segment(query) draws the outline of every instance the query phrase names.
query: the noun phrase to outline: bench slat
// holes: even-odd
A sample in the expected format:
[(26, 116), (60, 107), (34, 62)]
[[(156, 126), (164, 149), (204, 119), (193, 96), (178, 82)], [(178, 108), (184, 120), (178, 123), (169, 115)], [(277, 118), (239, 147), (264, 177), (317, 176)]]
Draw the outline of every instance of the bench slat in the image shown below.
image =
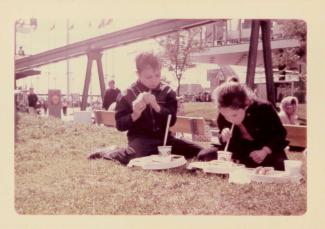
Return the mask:
[(306, 147), (307, 145), (307, 128), (306, 126), (290, 125), (284, 125), (284, 126), (287, 131), (287, 140), (290, 141), (289, 145), (291, 146)]
[(175, 124), (169, 129), (173, 132), (177, 132), (194, 134), (199, 135), (204, 135), (205, 131), (204, 133), (205, 122), (204, 118), (199, 117), (199, 118), (190, 117), (182, 116), (177, 116), (177, 120)]
[(115, 117), (115, 113), (116, 112), (112, 111), (96, 110), (94, 111), (95, 115), (95, 120), (97, 124), (103, 124), (109, 126), (115, 127), (116, 125)]
[[(177, 116), (177, 120), (175, 124), (169, 129), (173, 132), (176, 133), (176, 132), (193, 134), (200, 135), (205, 135), (205, 122), (204, 118), (200, 117), (195, 117)], [(305, 126), (288, 125), (284, 125), (287, 131), (287, 140), (290, 141), (289, 146), (307, 147), (307, 127)], [(115, 111), (94, 110), (95, 116), (95, 120), (97, 124), (103, 124), (109, 126), (116, 127), (115, 115)]]
[[(205, 122), (204, 118), (196, 118), (192, 117), (178, 116), (175, 125), (169, 129), (173, 132), (189, 133), (191, 134), (204, 135), (204, 130)], [(96, 110), (94, 111), (95, 115), (95, 120), (97, 124), (102, 124), (115, 127), (116, 125), (115, 116), (115, 112), (113, 111)]]

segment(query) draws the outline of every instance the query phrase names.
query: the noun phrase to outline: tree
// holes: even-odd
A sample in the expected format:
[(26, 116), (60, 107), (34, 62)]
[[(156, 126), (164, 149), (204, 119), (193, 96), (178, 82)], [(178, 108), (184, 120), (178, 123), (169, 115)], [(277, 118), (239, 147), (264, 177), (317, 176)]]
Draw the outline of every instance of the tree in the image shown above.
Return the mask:
[[(282, 32), (284, 38), (297, 38), (300, 42), (300, 47), (284, 49), (280, 49), (274, 53), (273, 58), (273, 62), (274, 66), (278, 66), (279, 70), (283, 70), (284, 68), (291, 69), (297, 69), (299, 65), (304, 67), (306, 64), (306, 42), (307, 30), (306, 23), (301, 20), (277, 20), (277, 22), (281, 27)], [(302, 75), (306, 75), (305, 74), (304, 70), (301, 71)], [(304, 69), (306, 68), (301, 68)]]
[(197, 52), (202, 50), (202, 41), (200, 36), (201, 28), (195, 28), (187, 30), (179, 31), (168, 35), (158, 40), (158, 43), (164, 48), (161, 54), (161, 58), (164, 66), (168, 68), (169, 71), (173, 71), (174, 75), (176, 78), (178, 83), (177, 90), (177, 94), (179, 97), (180, 86), (181, 80), (183, 76), (184, 71), (195, 66), (190, 59), (190, 55), (193, 51)]
[(300, 42), (300, 47), (295, 48), (281, 49), (277, 50), (273, 55), (273, 59), (272, 59), (274, 66), (277, 66), (279, 70), (285, 73), (285, 69), (295, 69), (300, 71), (300, 77), (301, 81), (298, 83), (299, 91), (294, 94), (297, 96), (300, 102), (304, 101), (306, 86), (306, 47), (307, 27), (305, 22), (301, 20), (277, 20), (277, 22), (281, 27), (282, 32), (285, 38), (297, 38)]

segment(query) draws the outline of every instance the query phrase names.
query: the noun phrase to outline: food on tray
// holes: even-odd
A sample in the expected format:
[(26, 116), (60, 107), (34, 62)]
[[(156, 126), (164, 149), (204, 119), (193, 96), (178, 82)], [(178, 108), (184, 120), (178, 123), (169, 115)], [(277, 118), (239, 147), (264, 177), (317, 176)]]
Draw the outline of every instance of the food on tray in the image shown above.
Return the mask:
[(272, 173), (273, 171), (274, 173), (274, 168), (272, 167), (268, 167), (258, 166), (260, 167), (255, 168), (255, 174), (262, 175), (268, 175)]

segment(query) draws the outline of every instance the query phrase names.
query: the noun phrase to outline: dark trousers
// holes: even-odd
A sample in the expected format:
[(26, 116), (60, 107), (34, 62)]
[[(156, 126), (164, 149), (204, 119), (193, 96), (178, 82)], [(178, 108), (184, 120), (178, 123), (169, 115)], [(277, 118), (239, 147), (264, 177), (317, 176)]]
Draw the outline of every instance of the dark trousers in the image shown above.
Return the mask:
[[(163, 140), (154, 138), (142, 137), (136, 137), (129, 141), (127, 148), (121, 148), (117, 149), (112, 152), (108, 153), (109, 156), (103, 158), (116, 160), (125, 165), (132, 159), (140, 157), (148, 156), (154, 154), (158, 154), (158, 148), (156, 147), (163, 145)], [(188, 159), (194, 157), (204, 148), (190, 141), (185, 140), (176, 138), (170, 135), (167, 140), (167, 145), (172, 146), (172, 154), (182, 155)]]

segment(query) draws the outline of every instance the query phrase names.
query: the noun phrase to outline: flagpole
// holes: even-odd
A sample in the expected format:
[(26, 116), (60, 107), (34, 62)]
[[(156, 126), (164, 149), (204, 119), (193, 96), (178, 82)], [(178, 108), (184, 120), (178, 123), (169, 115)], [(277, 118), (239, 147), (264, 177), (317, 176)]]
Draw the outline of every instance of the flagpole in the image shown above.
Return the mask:
[[(67, 77), (67, 98), (69, 101), (70, 89), (70, 68), (69, 57), (67, 60), (67, 66), (66, 64), (67, 70), (66, 68), (67, 73), (66, 71)], [(70, 38), (69, 35), (70, 26), (69, 23), (69, 19), (67, 19), (66, 34), (67, 35), (66, 38), (66, 43), (68, 46)]]

